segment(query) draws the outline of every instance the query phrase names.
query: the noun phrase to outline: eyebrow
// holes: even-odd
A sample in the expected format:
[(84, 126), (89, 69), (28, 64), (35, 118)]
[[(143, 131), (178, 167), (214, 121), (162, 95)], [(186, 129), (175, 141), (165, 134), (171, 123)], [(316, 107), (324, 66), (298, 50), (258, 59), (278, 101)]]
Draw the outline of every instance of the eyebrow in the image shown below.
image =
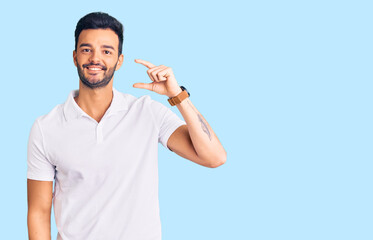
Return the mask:
[[(83, 43), (78, 47), (92, 47), (92, 45), (88, 43)], [(114, 50), (115, 50), (113, 46), (109, 45), (101, 45), (101, 48), (108, 48)]]

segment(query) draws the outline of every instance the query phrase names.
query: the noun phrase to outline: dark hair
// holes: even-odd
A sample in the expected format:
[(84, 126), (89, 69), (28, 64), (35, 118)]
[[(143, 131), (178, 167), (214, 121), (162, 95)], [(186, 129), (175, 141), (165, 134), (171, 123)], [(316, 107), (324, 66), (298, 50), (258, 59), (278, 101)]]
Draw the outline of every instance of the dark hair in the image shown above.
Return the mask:
[(108, 28), (112, 30), (117, 34), (119, 41), (118, 52), (118, 56), (122, 53), (123, 37), (123, 26), (118, 20), (106, 13), (100, 12), (93, 12), (86, 15), (79, 20), (76, 26), (75, 33), (75, 50), (77, 50), (78, 39), (81, 32), (86, 29), (106, 29)]

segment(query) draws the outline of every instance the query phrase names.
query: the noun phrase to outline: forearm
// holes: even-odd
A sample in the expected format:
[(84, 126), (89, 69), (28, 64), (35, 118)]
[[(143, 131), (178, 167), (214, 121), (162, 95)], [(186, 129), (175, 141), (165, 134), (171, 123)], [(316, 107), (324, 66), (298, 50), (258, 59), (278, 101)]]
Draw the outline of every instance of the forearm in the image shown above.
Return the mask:
[(190, 137), (195, 150), (198, 157), (206, 161), (210, 162), (212, 166), (218, 166), (222, 164), (226, 161), (226, 152), (218, 139), (216, 135), (208, 123), (200, 113), (194, 106), (189, 98), (176, 105), (183, 117), (187, 125)]
[(51, 214), (45, 213), (35, 212), (29, 211), (28, 213), (27, 220), (28, 228), (29, 240), (51, 240), (51, 220), (50, 218)]

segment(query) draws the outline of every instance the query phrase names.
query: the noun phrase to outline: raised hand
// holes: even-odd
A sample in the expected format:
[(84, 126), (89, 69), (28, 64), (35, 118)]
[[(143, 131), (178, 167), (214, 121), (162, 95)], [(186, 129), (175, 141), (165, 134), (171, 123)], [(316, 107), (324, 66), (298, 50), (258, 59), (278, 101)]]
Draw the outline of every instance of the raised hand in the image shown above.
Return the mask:
[(156, 66), (153, 64), (147, 61), (139, 59), (135, 59), (135, 62), (143, 65), (148, 68), (147, 72), (149, 77), (152, 81), (151, 83), (137, 83), (133, 84), (133, 87), (138, 88), (146, 89), (157, 93), (163, 95), (170, 97), (174, 97), (182, 91), (178, 84), (171, 68), (163, 65)]

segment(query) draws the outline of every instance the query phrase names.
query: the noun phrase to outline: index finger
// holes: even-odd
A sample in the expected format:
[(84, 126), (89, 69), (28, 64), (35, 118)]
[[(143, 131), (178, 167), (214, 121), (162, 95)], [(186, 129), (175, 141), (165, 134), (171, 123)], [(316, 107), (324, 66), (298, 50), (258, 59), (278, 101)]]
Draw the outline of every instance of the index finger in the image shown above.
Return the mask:
[(149, 68), (151, 68), (155, 67), (155, 65), (147, 61), (139, 59), (135, 59), (135, 62), (138, 63), (139, 63)]

